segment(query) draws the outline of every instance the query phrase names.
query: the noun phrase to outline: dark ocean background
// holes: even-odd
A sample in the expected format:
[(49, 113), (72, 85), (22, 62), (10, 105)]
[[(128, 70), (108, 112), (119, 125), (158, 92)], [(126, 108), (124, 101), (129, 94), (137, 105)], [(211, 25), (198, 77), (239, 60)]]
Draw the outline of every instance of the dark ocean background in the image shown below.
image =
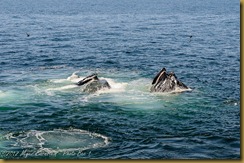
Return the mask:
[[(116, 0), (0, 0), (0, 158), (29, 159), (45, 158), (50, 159), (240, 159), (240, 5), (238, 0), (206, 0), (202, 1), (192, 0)], [(150, 88), (153, 77), (164, 67), (169, 71), (174, 71), (178, 78), (193, 90), (189, 92), (177, 93), (150, 93)], [(75, 86), (75, 82), (93, 73), (97, 73), (99, 77), (108, 81), (112, 88), (92, 94), (82, 93), (82, 87)], [(73, 73), (80, 75), (79, 79), (72, 78)]]

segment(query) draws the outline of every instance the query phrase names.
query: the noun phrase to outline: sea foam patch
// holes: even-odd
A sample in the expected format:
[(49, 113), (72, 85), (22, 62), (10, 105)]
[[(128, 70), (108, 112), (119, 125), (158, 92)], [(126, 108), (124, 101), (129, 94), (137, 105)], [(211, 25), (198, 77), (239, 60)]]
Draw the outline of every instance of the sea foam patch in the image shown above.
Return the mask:
[(111, 87), (110, 89), (103, 89), (98, 91), (98, 93), (113, 93), (124, 92), (128, 83), (124, 82), (118, 82), (110, 78), (105, 78), (101, 77), (100, 79), (105, 80), (107, 80), (109, 84)]

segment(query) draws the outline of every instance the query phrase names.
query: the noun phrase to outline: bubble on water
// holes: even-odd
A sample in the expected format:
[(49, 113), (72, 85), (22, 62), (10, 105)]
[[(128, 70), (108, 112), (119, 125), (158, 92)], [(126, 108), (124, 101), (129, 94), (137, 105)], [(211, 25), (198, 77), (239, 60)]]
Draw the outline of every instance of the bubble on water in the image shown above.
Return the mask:
[(104, 147), (109, 144), (109, 138), (105, 136), (100, 134), (78, 129), (70, 129), (66, 130), (60, 129), (55, 129), (50, 131), (44, 131), (32, 130), (25, 132), (13, 133), (9, 133), (3, 136), (2, 144), (5, 144), (8, 150), (19, 148), (21, 150), (31, 150), (32, 152), (27, 153), (22, 157), (27, 157), (30, 155), (36, 155), (37, 153), (41, 153), (44, 155), (52, 155), (61, 154), (67, 152), (80, 152), (85, 150), (97, 148)]

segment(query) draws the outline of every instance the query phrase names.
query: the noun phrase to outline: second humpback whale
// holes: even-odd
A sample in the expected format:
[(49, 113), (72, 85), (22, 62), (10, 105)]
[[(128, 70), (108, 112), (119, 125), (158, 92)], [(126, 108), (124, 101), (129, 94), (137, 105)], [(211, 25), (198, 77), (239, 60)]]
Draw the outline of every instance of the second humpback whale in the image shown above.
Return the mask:
[(165, 68), (163, 68), (155, 77), (152, 83), (152, 85), (150, 91), (153, 92), (170, 92), (178, 90), (187, 90), (189, 89), (185, 84), (178, 80), (174, 72), (167, 73)]
[(110, 89), (111, 87), (107, 81), (102, 79), (101, 81), (97, 76), (97, 74), (93, 74), (91, 75), (86, 77), (77, 83), (78, 86), (86, 85), (85, 86), (83, 90), (85, 92), (90, 93), (94, 93), (99, 90), (104, 89)]

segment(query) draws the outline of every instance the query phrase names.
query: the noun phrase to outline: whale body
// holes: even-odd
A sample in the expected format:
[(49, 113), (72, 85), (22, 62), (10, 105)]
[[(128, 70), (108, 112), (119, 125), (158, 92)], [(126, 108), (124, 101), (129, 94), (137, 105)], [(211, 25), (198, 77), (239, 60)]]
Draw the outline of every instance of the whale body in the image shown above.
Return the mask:
[(93, 74), (89, 76), (88, 76), (77, 83), (78, 86), (80, 86), (84, 85), (83, 92), (92, 93), (94, 93), (102, 89), (110, 89), (111, 87), (107, 81), (105, 80), (100, 80), (97, 76), (97, 74)]
[(163, 68), (155, 77), (152, 83), (152, 85), (150, 89), (151, 92), (170, 92), (178, 90), (185, 90), (189, 89), (185, 84), (178, 80), (174, 72), (167, 73), (165, 68)]

